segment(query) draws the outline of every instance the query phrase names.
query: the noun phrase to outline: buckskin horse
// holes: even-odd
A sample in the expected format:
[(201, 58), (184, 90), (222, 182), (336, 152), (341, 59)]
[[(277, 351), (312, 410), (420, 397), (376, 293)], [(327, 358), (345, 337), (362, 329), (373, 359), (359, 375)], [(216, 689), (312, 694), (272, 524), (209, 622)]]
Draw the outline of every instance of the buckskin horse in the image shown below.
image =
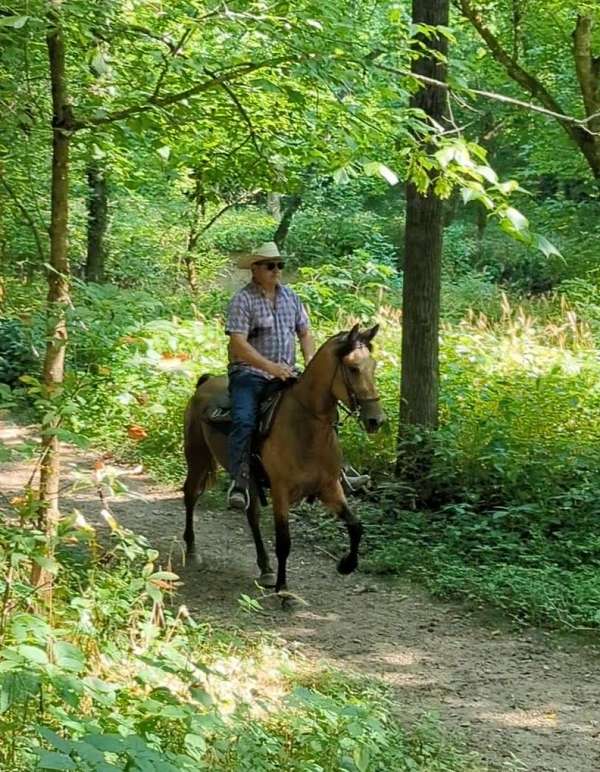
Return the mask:
[[(350, 551), (340, 559), (337, 568), (341, 574), (351, 573), (358, 566), (358, 551), (363, 529), (360, 520), (351, 512), (340, 482), (342, 455), (336, 430), (338, 402), (344, 404), (348, 411), (357, 415), (368, 434), (377, 431), (385, 418), (374, 383), (375, 363), (371, 355), (371, 342), (379, 328), (378, 324), (362, 333), (357, 324), (349, 331), (343, 331), (329, 338), (319, 349), (300, 378), (283, 392), (270, 431), (259, 447), (260, 459), (270, 485), (275, 529), (277, 573), (275, 577), (263, 543), (260, 527), (259, 489), (255, 481), (251, 482), (248, 521), (255, 542), (261, 586), (274, 587), (278, 593), (286, 590), (286, 564), (290, 550), (289, 507), (307, 497), (318, 498), (345, 523), (349, 535)], [(186, 512), (185, 541), (188, 555), (194, 555), (193, 512), (198, 497), (214, 480), (218, 464), (227, 467), (227, 436), (219, 426), (210, 422), (211, 408), (227, 391), (227, 377), (202, 375), (186, 409), (184, 423), (184, 447), (188, 470), (183, 490)]]

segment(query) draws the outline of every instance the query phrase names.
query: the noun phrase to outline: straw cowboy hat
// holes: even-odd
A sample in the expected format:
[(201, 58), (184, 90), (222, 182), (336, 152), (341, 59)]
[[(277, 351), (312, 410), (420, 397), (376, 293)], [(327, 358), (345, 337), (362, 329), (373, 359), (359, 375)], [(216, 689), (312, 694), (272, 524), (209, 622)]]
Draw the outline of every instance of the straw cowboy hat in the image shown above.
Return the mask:
[(276, 243), (272, 241), (263, 243), (249, 252), (247, 251), (234, 253), (238, 258), (237, 266), (241, 269), (249, 269), (254, 263), (269, 259), (280, 258), (282, 257)]

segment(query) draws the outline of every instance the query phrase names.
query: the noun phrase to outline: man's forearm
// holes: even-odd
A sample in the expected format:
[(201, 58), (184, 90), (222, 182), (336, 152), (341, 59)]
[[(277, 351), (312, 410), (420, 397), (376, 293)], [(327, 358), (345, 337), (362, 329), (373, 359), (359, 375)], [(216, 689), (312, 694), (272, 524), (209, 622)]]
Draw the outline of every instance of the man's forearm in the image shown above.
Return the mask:
[(302, 352), (305, 365), (307, 365), (314, 355), (315, 351), (315, 346), (314, 339), (309, 329), (304, 335), (300, 337), (300, 344)]

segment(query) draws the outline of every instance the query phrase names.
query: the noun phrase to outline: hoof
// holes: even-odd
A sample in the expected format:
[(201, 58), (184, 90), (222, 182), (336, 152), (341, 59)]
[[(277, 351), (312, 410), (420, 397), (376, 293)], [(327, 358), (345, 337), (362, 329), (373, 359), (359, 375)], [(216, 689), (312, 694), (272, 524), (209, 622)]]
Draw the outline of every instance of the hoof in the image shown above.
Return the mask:
[(286, 590), (281, 590), (278, 594), (281, 600), (281, 604), (282, 610), (287, 611), (292, 611), (298, 608), (299, 604), (297, 598)]
[(346, 575), (351, 573), (357, 568), (358, 562), (357, 557), (351, 554), (348, 554), (341, 558), (337, 566), (338, 573)]
[(271, 588), (275, 587), (276, 583), (276, 577), (274, 573), (270, 571), (264, 571), (260, 576), (257, 581), (260, 587), (265, 588)]
[(276, 593), (281, 600), (282, 609), (286, 611), (290, 611), (309, 606), (308, 602), (300, 596), (295, 593), (291, 592), (285, 588), (283, 588)]

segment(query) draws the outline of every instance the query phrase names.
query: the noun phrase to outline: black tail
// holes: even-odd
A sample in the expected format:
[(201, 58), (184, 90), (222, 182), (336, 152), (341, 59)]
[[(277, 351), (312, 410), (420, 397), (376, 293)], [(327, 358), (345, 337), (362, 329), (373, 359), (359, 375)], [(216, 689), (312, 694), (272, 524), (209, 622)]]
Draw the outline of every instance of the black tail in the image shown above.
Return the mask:
[(211, 376), (212, 378), (211, 374), (204, 373), (206, 374), (201, 375), (198, 380), (196, 384), (196, 388), (197, 388), (207, 381)]

